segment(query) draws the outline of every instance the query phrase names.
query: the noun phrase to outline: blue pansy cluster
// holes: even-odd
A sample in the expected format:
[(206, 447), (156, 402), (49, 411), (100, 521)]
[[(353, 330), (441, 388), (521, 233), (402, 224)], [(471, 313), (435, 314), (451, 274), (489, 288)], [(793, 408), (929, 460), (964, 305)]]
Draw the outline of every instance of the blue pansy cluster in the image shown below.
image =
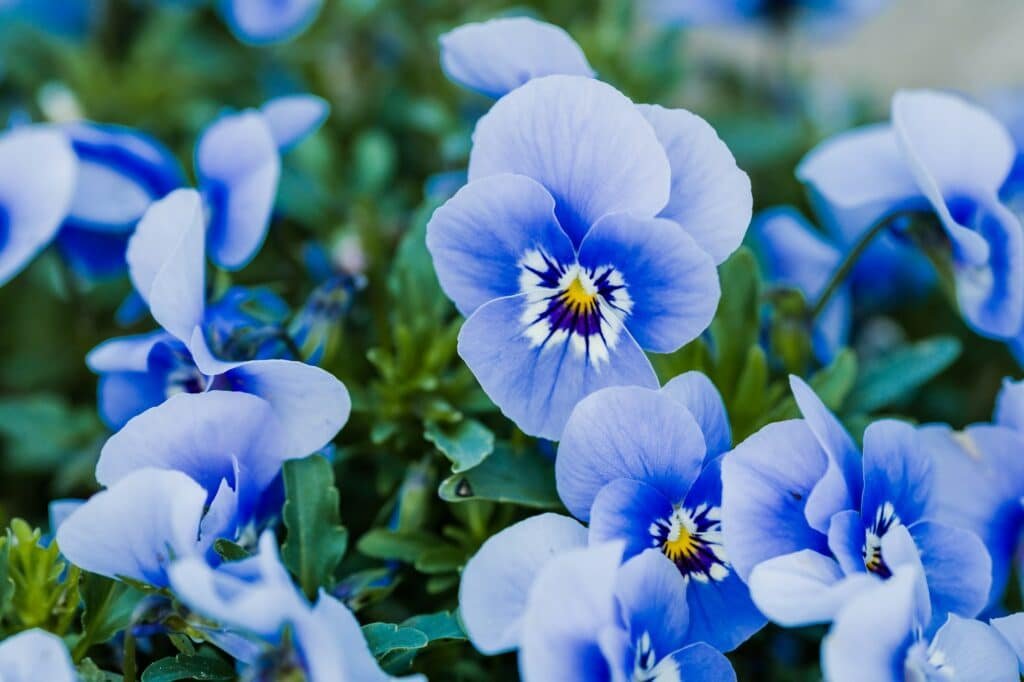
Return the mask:
[[(312, 279), (305, 306), (294, 315), (270, 275), (265, 286), (241, 285), (285, 209), (277, 200), (287, 153), (318, 132), (331, 110), (316, 94), (291, 94), (205, 119), (186, 171), (168, 146), (140, 130), (97, 122), (13, 122), (0, 136), (0, 286), (47, 258), (91, 287), (122, 279), (117, 320), (150, 330), (98, 341), (83, 362), (98, 378), (93, 494), (51, 503), (51, 534), (11, 527), (0, 542), (0, 673), (2, 682), (193, 679), (300, 682), (425, 681), (418, 654), (449, 679), (502, 679), (514, 667), (525, 682), (720, 682), (768, 674), (743, 656), (788, 628), (805, 628), (825, 680), (1013, 682), (1024, 672), (1024, 622), (1018, 580), (1024, 576), (1024, 381), (1004, 378), (991, 420), (960, 428), (877, 414), (910, 402), (890, 376), (925, 372), (910, 352), (872, 377), (889, 399), (872, 402), (852, 350), (861, 320), (943, 292), (964, 328), (1024, 363), (1024, 225), (1021, 218), (1021, 158), (1012, 107), (987, 107), (960, 95), (924, 89), (896, 92), (888, 122), (866, 124), (819, 142), (795, 167), (808, 205), (755, 208), (751, 180), (711, 122), (685, 109), (637, 103), (604, 79), (566, 30), (527, 17), (511, 16), (458, 26), (439, 37), (441, 71), (484, 113), (471, 122), (466, 172), (433, 177), (421, 223), (403, 236), (394, 270), (343, 264), (342, 249), (306, 241), (299, 268)], [(649, 0), (636, 10), (665, 23), (727, 23), (833, 32), (883, 10), (884, 0), (814, 2)], [(286, 42), (307, 31), (327, 2), (224, 0), (211, 8), (247, 46)], [(369, 286), (376, 346), (351, 343), (331, 366), (324, 361), (357, 294)], [(347, 562), (335, 471), (357, 476), (345, 505), (383, 496)], [(782, 299), (807, 345), (805, 356), (774, 357)], [(441, 304), (425, 333), (400, 315), (424, 307), (432, 285)], [(108, 673), (86, 655), (100, 645), (123, 673)], [(425, 596), (443, 607), (426, 615), (402, 604)], [(357, 151), (386, 166), (378, 136)], [(317, 477), (289, 476), (302, 463), (323, 467)], [(403, 585), (405, 564), (432, 578)], [(851, 390), (860, 409), (839, 410)], [(451, 467), (440, 481), (436, 453)]]

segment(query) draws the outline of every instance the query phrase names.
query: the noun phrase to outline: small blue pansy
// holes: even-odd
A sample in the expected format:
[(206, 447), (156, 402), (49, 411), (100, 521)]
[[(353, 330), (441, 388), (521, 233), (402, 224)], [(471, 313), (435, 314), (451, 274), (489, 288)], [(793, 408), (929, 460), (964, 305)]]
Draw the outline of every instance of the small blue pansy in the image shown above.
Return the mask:
[(1013, 649), (996, 629), (980, 621), (967, 619), (950, 614), (930, 640), (923, 637), (918, 605), (923, 577), (919, 570), (909, 565), (898, 569), (889, 580), (874, 584), (852, 598), (839, 609), (832, 627), (822, 643), (822, 667), (824, 678), (830, 682), (858, 682), (862, 680), (956, 680), (976, 682), (1005, 682), (1018, 679), (1018, 661)]
[(601, 387), (631, 384), (657, 388), (655, 373), (642, 349), (669, 353), (699, 335), (709, 324), (720, 297), (716, 266), (739, 245), (750, 219), (750, 182), (708, 123), (686, 111), (636, 106), (610, 85), (576, 75), (536, 78), (503, 97), (477, 125), (469, 170), (469, 184), (436, 211), (427, 226), (427, 241), (442, 288), (468, 318), (459, 336), (459, 352), (491, 399), (526, 433), (556, 440), (576, 402)]
[(928, 91), (902, 91), (893, 96), (891, 124), (875, 124), (842, 134), (820, 145), (802, 161), (796, 175), (811, 188), (814, 201), (827, 222), (860, 232), (872, 224), (905, 211), (932, 211), (938, 218), (949, 241), (959, 305), (968, 323), (979, 332), (997, 338), (1013, 339), (1020, 334), (1024, 315), (1024, 241), (1020, 220), (1001, 202), (999, 194), (1010, 173), (1016, 154), (1014, 143), (1003, 126), (984, 110), (953, 95)]
[(79, 679), (66, 646), (60, 637), (40, 629), (31, 629), (12, 635), (0, 643), (0, 668), (4, 682), (37, 682), (41, 680), (48, 682), (74, 682)]
[(704, 375), (692, 372), (673, 379), (659, 392), (637, 387), (616, 387), (600, 390), (581, 401), (571, 415), (561, 441), (556, 462), (556, 480), (560, 496), (572, 515), (589, 523), (589, 542), (623, 542), (626, 559), (654, 548), (670, 560), (686, 584), (691, 636), (726, 652), (736, 647), (762, 627), (766, 621), (752, 602), (746, 585), (734, 569), (723, 545), (721, 523), (721, 454), (730, 447), (728, 424), (719, 393)]
[(499, 98), (534, 78), (557, 74), (593, 77), (594, 73), (580, 47), (562, 28), (527, 17), (510, 17), (463, 25), (439, 37), (442, 69), (449, 79), (458, 84), (493, 98)]
[(285, 42), (293, 39), (307, 30), (317, 17), (323, 4), (323, 0), (219, 0), (222, 15), (232, 33), (242, 42), (253, 45), (267, 45)]
[(57, 131), (40, 126), (31, 126), (7, 131), (0, 136), (0, 287), (19, 273), (56, 235), (71, 206), (75, 190), (78, 167), (74, 153), (66, 137)]
[(793, 376), (790, 383), (804, 418), (768, 424), (723, 458), (722, 526), (726, 551), (738, 573), (748, 582), (754, 603), (771, 619), (787, 626), (829, 621), (850, 596), (891, 575), (897, 565), (921, 564), (927, 583), (932, 631), (951, 613), (972, 618), (985, 606), (991, 582), (992, 563), (982, 541), (972, 532), (937, 522), (933, 466), (923, 439), (910, 425), (892, 420), (876, 421), (865, 430), (863, 457), (848, 434), (807, 385)]

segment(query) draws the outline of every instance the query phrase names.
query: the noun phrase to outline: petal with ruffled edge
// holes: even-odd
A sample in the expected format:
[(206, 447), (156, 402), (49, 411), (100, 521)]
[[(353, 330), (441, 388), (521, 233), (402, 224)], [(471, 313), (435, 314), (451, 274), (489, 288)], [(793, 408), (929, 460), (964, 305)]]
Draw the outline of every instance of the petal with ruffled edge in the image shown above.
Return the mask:
[(459, 335), (458, 351), (492, 401), (526, 433), (558, 441), (572, 409), (585, 397), (597, 390), (608, 386), (633, 385), (657, 388), (658, 382), (650, 362), (626, 330), (619, 330), (616, 346), (607, 349), (607, 361), (596, 362), (587, 354), (578, 352), (569, 339), (537, 346), (526, 333), (527, 324), (522, 319), (529, 305), (526, 294), (494, 300), (477, 309), (464, 324)]
[(54, 238), (70, 206), (76, 182), (77, 166), (76, 158), (66, 137), (58, 132), (38, 127), (27, 127), (5, 133), (0, 139), (0, 287), (16, 274)]
[(834, 559), (812, 550), (804, 550), (772, 558), (757, 565), (750, 574), (749, 583), (752, 600), (770, 620), (787, 627), (800, 626), (831, 621), (844, 605), (857, 595), (879, 582), (879, 578), (867, 573), (845, 574)]
[(314, 22), (321, 9), (324, 0), (222, 0), (222, 11), (226, 22), (232, 33), (242, 42), (254, 45), (267, 45), (289, 41), (301, 34)]
[(532, 79), (557, 74), (593, 77), (594, 73), (581, 49), (568, 33), (559, 27), (526, 17), (511, 17), (490, 20), (485, 22), (465, 24), (440, 36), (441, 66), (446, 76), (455, 83), (493, 98), (499, 98)]
[(705, 374), (695, 371), (689, 371), (675, 377), (664, 385), (661, 392), (678, 401), (694, 416), (702, 431), (707, 449), (706, 460), (717, 456), (728, 450), (732, 443), (731, 429), (725, 405), (720, 393), (713, 383)]
[(936, 634), (928, 650), (929, 658), (941, 661), (940, 671), (951, 670), (957, 679), (975, 682), (1003, 682), (1018, 678), (1018, 660), (1013, 648), (996, 630), (980, 621), (961, 618), (952, 613)]
[(751, 220), (753, 202), (750, 179), (737, 165), (731, 152), (712, 127), (702, 118), (684, 109), (667, 109), (657, 105), (639, 105), (640, 110), (653, 127), (666, 152), (671, 168), (671, 188), (668, 203), (658, 215), (679, 223), (712, 258), (716, 264), (722, 263), (741, 244)]
[(944, 621), (949, 612), (969, 618), (977, 615), (986, 605), (991, 586), (992, 567), (990, 558), (981, 540), (971, 532), (928, 521), (923, 521), (907, 527), (919, 551), (927, 582), (932, 609), (932, 630)]
[(211, 391), (198, 394), (180, 394), (132, 419), (124, 428), (109, 439), (102, 449), (96, 472), (97, 481), (105, 485), (113, 484), (135, 470), (147, 467), (183, 471), (200, 484), (212, 500), (223, 480), (228, 481), (239, 495), (239, 522), (245, 522), (261, 494), (277, 474), (284, 459), (280, 426), (269, 403), (253, 395), (226, 391)]
[(828, 554), (827, 537), (809, 525), (805, 516), (805, 503), (815, 485), (825, 473), (828, 458), (804, 420), (790, 420), (770, 424), (748, 438), (731, 452), (723, 455), (722, 466), (723, 499), (722, 504), (722, 527), (726, 554), (740, 576), (746, 580), (754, 566), (770, 558), (806, 549)]
[(617, 605), (614, 594), (621, 556), (621, 547), (617, 542), (564, 552), (550, 560), (539, 573), (529, 594), (521, 631), (521, 646), (519, 654), (519, 669), (524, 682), (541, 682), (549, 680), (591, 679), (598, 680), (609, 679), (611, 671), (598, 642), (598, 635), (603, 630), (618, 623)]
[(205, 277), (204, 220), (201, 199), (195, 190), (181, 189), (156, 202), (146, 211), (129, 243), (127, 255), (130, 276), (137, 291), (147, 301), (154, 318), (169, 332), (187, 344), (195, 327), (201, 323), (205, 308)]
[(572, 514), (585, 521), (590, 518), (591, 506), (599, 491), (609, 482), (622, 478), (642, 482), (655, 489), (672, 504), (680, 503), (699, 474), (705, 454), (705, 444), (700, 428), (691, 414), (676, 401), (657, 391), (630, 386), (610, 388), (591, 395), (578, 404), (566, 426), (556, 458), (556, 482), (560, 496)]
[(261, 106), (260, 110), (266, 120), (279, 151), (283, 153), (293, 147), (320, 128), (329, 115), (330, 107), (326, 100), (318, 96), (307, 94), (299, 94), (279, 97), (269, 100)]
[(896, 571), (891, 579), (880, 582), (859, 594), (840, 610), (830, 631), (822, 642), (822, 668), (826, 678), (835, 682), (860, 682), (864, 680), (904, 680), (904, 663), (907, 652), (914, 640), (913, 632), (915, 625), (915, 584), (918, 577), (913, 570)]
[(35, 682), (41, 680), (49, 682), (74, 682), (79, 679), (66, 646), (60, 637), (40, 629), (32, 629), (10, 636), (0, 644), (0, 667), (3, 671), (4, 682)]
[(555, 200), (540, 184), (522, 175), (500, 174), (477, 180), (462, 188), (433, 214), (427, 226), (426, 244), (431, 254), (440, 284), (459, 311), (468, 316), (480, 306), (497, 298), (521, 293), (520, 277), (531, 264), (524, 260), (529, 252), (537, 252), (561, 264), (572, 264), (575, 260), (574, 248), (554, 216)]
[(287, 571), (280, 562), (276, 542), (272, 532), (266, 530), (260, 538), (258, 554), (239, 561), (225, 563), (214, 569), (198, 557), (185, 558), (172, 564), (168, 571), (170, 584), (175, 596), (191, 609), (225, 626), (251, 633), (270, 641), (275, 641), (285, 623), (301, 611), (308, 608), (292, 582)]
[(592, 225), (604, 215), (615, 212), (629, 212), (648, 217), (656, 215), (668, 201), (671, 172), (666, 155), (652, 128), (629, 99), (605, 83), (577, 76), (550, 76), (532, 80), (504, 97), (476, 124), (469, 166), (469, 180), (504, 173), (523, 174), (541, 183), (555, 198), (558, 221), (576, 245), (580, 243)]
[(972, 531), (983, 541), (991, 557), (993, 573), (990, 601), (995, 602), (1004, 590), (1024, 522), (1024, 510), (1020, 502), (1024, 494), (1024, 461), (1017, 454), (1024, 451), (1024, 436), (1001, 426), (975, 425), (962, 432), (954, 432), (946, 425), (933, 425), (919, 429), (919, 435), (933, 462), (934, 480), (934, 519), (947, 525)]
[(208, 245), (211, 260), (221, 267), (232, 270), (243, 268), (260, 249), (268, 231), (280, 173), (280, 157), (271, 127), (260, 113), (250, 110), (224, 116), (205, 129), (196, 146), (195, 164), (200, 186), (209, 211)]
[(583, 240), (579, 252), (579, 264), (593, 272), (600, 272), (611, 265), (624, 281), (623, 287), (632, 303), (623, 323), (643, 349), (663, 353), (673, 352), (701, 334), (710, 324), (718, 305), (720, 289), (717, 271), (712, 260), (678, 224), (664, 219), (642, 218), (622, 213), (605, 216), (597, 222)]
[(141, 468), (126, 475), (107, 489), (96, 494), (71, 514), (57, 530), (56, 539), (62, 553), (69, 561), (88, 571), (111, 577), (123, 576), (161, 587), (168, 586), (166, 569), (173, 560), (197, 555), (200, 522), (208, 495), (199, 484), (180, 471)]
[(459, 611), (469, 639), (478, 650), (489, 655), (518, 648), (521, 636), (521, 623), (531, 587), (538, 573), (551, 558), (567, 550), (584, 547), (588, 531), (575, 520), (558, 514), (546, 513), (519, 522), (490, 537), (467, 563), (462, 573), (459, 595)]
[(907, 526), (927, 516), (930, 511), (932, 484), (932, 462), (913, 426), (906, 423), (886, 418), (870, 424), (865, 431), (863, 439), (864, 445), (863, 471), (864, 479), (863, 498), (859, 509), (866, 523), (872, 523), (878, 514), (883, 514), (883, 507), (890, 505), (900, 523)]
[(789, 383), (794, 397), (806, 423), (813, 433), (828, 457), (828, 467), (823, 477), (814, 487), (807, 501), (805, 515), (811, 526), (826, 533), (828, 521), (836, 512), (857, 507), (860, 501), (863, 485), (863, 468), (861, 454), (847, 431), (809, 386), (797, 376), (791, 374)]

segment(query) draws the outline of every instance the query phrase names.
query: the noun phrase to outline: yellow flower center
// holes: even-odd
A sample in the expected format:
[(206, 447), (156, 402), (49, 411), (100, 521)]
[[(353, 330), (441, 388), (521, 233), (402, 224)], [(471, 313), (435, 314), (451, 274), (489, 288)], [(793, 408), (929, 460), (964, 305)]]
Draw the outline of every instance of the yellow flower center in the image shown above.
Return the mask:
[(671, 535), (667, 537), (662, 546), (662, 550), (667, 557), (675, 562), (687, 558), (697, 556), (699, 544), (693, 535), (684, 526), (680, 525), (674, 530), (678, 530), (674, 537)]
[(572, 280), (561, 295), (562, 300), (567, 307), (573, 312), (584, 312), (596, 306), (597, 292), (589, 282), (584, 283), (578, 275), (572, 279)]

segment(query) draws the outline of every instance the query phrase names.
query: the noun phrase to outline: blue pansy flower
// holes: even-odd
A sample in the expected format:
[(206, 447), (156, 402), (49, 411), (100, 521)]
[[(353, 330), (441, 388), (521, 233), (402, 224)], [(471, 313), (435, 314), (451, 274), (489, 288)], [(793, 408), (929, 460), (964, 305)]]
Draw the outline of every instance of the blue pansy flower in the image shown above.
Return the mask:
[(64, 643), (60, 637), (40, 629), (31, 629), (10, 636), (0, 643), (0, 665), (4, 682), (36, 682), (43, 679), (49, 682), (75, 682), (78, 678), (69, 653)]
[(1018, 455), (1024, 448), (1024, 383), (1006, 380), (998, 397), (992, 424), (973, 424), (959, 433), (944, 425), (929, 425), (922, 428), (921, 433), (935, 462), (937, 515), (943, 522), (965, 528), (977, 534), (985, 544), (993, 560), (991, 603), (996, 603), (1004, 592), (1011, 567), (1015, 564), (1020, 568), (1021, 533), (1024, 529), (1024, 463)]
[(581, 49), (569, 34), (559, 27), (527, 17), (510, 17), (463, 25), (442, 35), (440, 39), (442, 69), (449, 79), (462, 86), (493, 98), (499, 98), (534, 78), (557, 74), (593, 77), (594, 73)]
[(267, 45), (285, 42), (295, 38), (307, 30), (316, 19), (323, 4), (323, 0), (218, 0), (223, 17), (231, 31), (241, 42), (253, 45)]
[(754, 603), (771, 619), (787, 626), (829, 621), (850, 596), (891, 575), (897, 564), (921, 564), (927, 581), (933, 629), (950, 613), (972, 618), (985, 606), (991, 581), (992, 564), (985, 547), (974, 533), (936, 521), (934, 477), (931, 458), (924, 441), (912, 426), (892, 420), (876, 421), (865, 430), (863, 457), (843, 427), (805, 383), (793, 376), (790, 384), (804, 418), (769, 424), (737, 446), (722, 462), (723, 493), (722, 516), (725, 549), (737, 572), (748, 582)]
[(977, 682), (1005, 682), (1018, 679), (1018, 662), (1013, 650), (996, 629), (982, 622), (950, 615), (930, 640), (923, 637), (918, 601), (923, 577), (915, 567), (905, 566), (897, 570), (890, 580), (874, 584), (852, 598), (840, 608), (829, 633), (822, 642), (822, 668), (825, 679), (831, 682), (858, 682), (862, 680), (954, 680)]
[(688, 25), (760, 25), (773, 28), (793, 24), (810, 31), (826, 35), (830, 35), (858, 24), (876, 14), (888, 4), (888, 0), (647, 0), (646, 9), (653, 20), (664, 23)]
[(601, 387), (632, 384), (657, 388), (657, 378), (642, 349), (669, 353), (699, 335), (710, 323), (720, 294), (715, 267), (739, 245), (750, 218), (750, 182), (708, 123), (685, 111), (637, 106), (609, 85), (577, 75), (536, 78), (503, 97), (477, 125), (469, 168), (469, 184), (435, 212), (427, 227), (427, 241), (442, 288), (468, 318), (459, 335), (459, 353), (490, 397), (524, 432), (556, 440), (576, 402)]
[[(267, 530), (260, 538), (258, 554), (237, 562), (224, 563), (215, 569), (200, 559), (191, 557), (175, 562), (170, 568), (170, 581), (176, 597), (199, 614), (216, 622), (215, 627), (201, 622), (194, 625), (214, 642), (243, 661), (245, 672), (257, 679), (277, 679), (277, 675), (301, 671), (309, 682), (369, 682), (395, 679), (381, 670), (370, 650), (354, 615), (340, 602), (323, 591), (312, 607), (295, 587), (280, 560), (273, 533)], [(240, 647), (238, 637), (253, 644), (251, 648)], [(405, 679), (423, 679), (420, 675)]]
[(73, 151), (65, 136), (54, 130), (37, 125), (7, 131), (0, 136), (0, 287), (19, 273), (56, 235), (71, 205), (75, 189), (77, 165)]
[(627, 559), (654, 548), (670, 560), (686, 584), (691, 636), (726, 652), (736, 647), (762, 627), (766, 620), (751, 600), (747, 586), (735, 571), (722, 541), (721, 454), (730, 447), (728, 424), (720, 395), (705, 375), (693, 372), (673, 379), (660, 392), (634, 387), (615, 387), (598, 391), (580, 402), (570, 417), (562, 437), (556, 461), (556, 481), (560, 497), (573, 515), (589, 523), (589, 542), (622, 541)]
[(152, 315), (164, 330), (150, 334), (113, 339), (92, 350), (87, 359), (89, 367), (102, 375), (99, 387), (101, 414), (115, 428), (134, 416), (178, 393), (198, 393), (206, 391), (239, 391), (261, 396), (272, 405), (296, 449), (305, 455), (322, 447), (347, 420), (350, 408), (349, 395), (343, 384), (328, 372), (298, 361), (277, 359), (251, 360), (224, 360), (215, 353), (226, 346), (222, 341), (215, 350), (210, 345), (225, 333), (218, 327), (224, 315), (210, 315), (205, 302), (205, 230), (201, 199), (196, 191), (182, 188), (153, 205), (139, 225), (128, 249), (129, 273), (136, 288), (149, 305)]
[(72, 204), (57, 239), (58, 250), (76, 274), (86, 279), (96, 279), (122, 275), (125, 271), (125, 253), (128, 241), (137, 223), (150, 205), (184, 183), (184, 176), (180, 164), (166, 147), (148, 135), (126, 127), (93, 123), (71, 123), (61, 128), (70, 139), (78, 159), (79, 170)]
[(979, 332), (997, 338), (1014, 338), (1020, 333), (1024, 309), (1024, 242), (1020, 220), (1000, 202), (999, 191), (1009, 175), (1016, 153), (1007, 130), (987, 112), (953, 95), (928, 91), (903, 91), (894, 95), (891, 124), (875, 124), (844, 133), (820, 145), (803, 160), (797, 170), (798, 177), (811, 188), (814, 201), (827, 222), (860, 232), (876, 221), (909, 210), (930, 210), (937, 215), (949, 242), (959, 305), (968, 323)]
[(1016, 654), (1021, 673), (1024, 673), (1024, 613), (1020, 612), (999, 618), (994, 618), (989, 621), (991, 626), (995, 628), (1011, 647)]

